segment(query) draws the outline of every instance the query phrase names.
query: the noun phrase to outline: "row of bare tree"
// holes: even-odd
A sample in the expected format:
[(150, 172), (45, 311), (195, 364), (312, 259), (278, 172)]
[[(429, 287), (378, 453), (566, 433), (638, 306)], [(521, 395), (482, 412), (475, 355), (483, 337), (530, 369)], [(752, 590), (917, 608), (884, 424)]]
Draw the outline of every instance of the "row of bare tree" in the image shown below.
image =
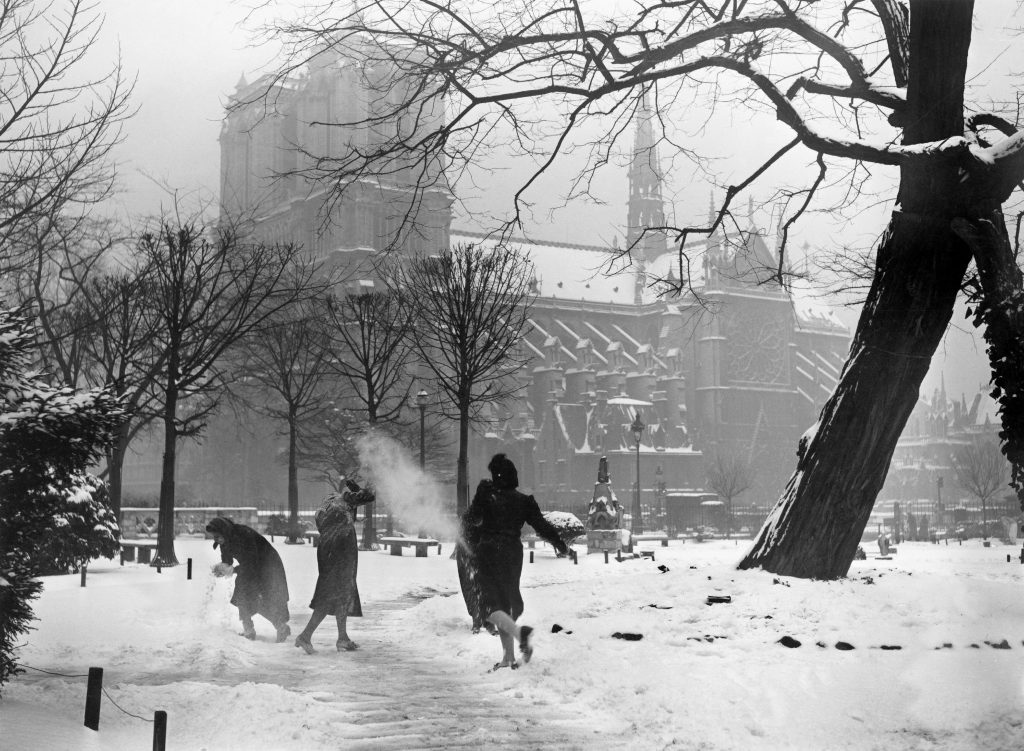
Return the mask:
[[(457, 419), (460, 426), (459, 476), (461, 500), (467, 498), (466, 453), (474, 411), (509, 394), (519, 362), (514, 355), (529, 309), (525, 260), (515, 252), (489, 252), (470, 246), (378, 265), (380, 289), (351, 294), (344, 283), (354, 270), (326, 265), (293, 245), (270, 245), (246, 239), (237, 230), (164, 220), (132, 241), (111, 237), (107, 227), (84, 222), (61, 233), (38, 233), (34, 248), (13, 271), (22, 281), (19, 302), (33, 309), (41, 326), (40, 362), (61, 383), (108, 389), (123, 403), (126, 415), (108, 452), (106, 465), (115, 512), (121, 507), (122, 467), (131, 442), (152, 423), (164, 432), (157, 557), (166, 565), (174, 564), (175, 455), (182, 439), (200, 439), (211, 417), (231, 404), (277, 420), (287, 438), (288, 497), (293, 537), (297, 528), (299, 471), (304, 468), (334, 483), (358, 473), (357, 438), (368, 430), (380, 430), (411, 443), (407, 409), (414, 384), (430, 384), (440, 413)], [(371, 525), (364, 539), (376, 539)]]

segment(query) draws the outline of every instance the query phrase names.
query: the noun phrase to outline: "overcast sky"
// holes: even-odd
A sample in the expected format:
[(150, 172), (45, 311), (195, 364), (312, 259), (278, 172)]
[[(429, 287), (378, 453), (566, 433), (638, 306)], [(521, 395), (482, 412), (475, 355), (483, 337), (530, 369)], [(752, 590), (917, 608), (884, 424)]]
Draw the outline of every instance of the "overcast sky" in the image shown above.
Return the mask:
[[(191, 201), (198, 197), (216, 201), (219, 179), (218, 137), (224, 102), (243, 73), (250, 78), (266, 67), (271, 50), (251, 47), (249, 34), (243, 27), (245, 4), (228, 0), (176, 0), (170, 3), (153, 0), (100, 0), (99, 9), (107, 16), (103, 35), (90, 63), (98, 68), (115, 60), (119, 46), (126, 73), (138, 76), (134, 99), (139, 113), (127, 124), (127, 138), (120, 150), (122, 192), (117, 202), (121, 211), (134, 220), (166, 210), (173, 200), (161, 185), (171, 186)], [(981, 80), (997, 71), (1024, 73), (1024, 48), (1000, 31), (1017, 4), (1014, 0), (978, 0), (976, 12), (985, 14), (976, 32), (971, 67)], [(583, 226), (589, 234), (578, 239), (589, 242), (611, 241), (615, 234), (624, 232), (626, 187), (623, 176), (611, 175), (604, 180), (606, 207), (580, 207), (573, 215), (557, 214), (555, 223), (539, 230), (537, 235), (552, 240), (572, 240)], [(949, 391), (973, 391), (985, 375), (984, 358), (968, 333), (956, 334), (938, 357), (945, 362)], [(868, 243), (884, 226), (884, 213), (879, 219), (843, 232), (860, 232)], [(936, 386), (939, 377), (934, 366), (925, 389)], [(694, 199), (705, 212), (709, 195), (705, 194)], [(679, 186), (669, 186), (669, 193), (686, 194)], [(547, 212), (538, 212), (536, 219), (542, 223)]]

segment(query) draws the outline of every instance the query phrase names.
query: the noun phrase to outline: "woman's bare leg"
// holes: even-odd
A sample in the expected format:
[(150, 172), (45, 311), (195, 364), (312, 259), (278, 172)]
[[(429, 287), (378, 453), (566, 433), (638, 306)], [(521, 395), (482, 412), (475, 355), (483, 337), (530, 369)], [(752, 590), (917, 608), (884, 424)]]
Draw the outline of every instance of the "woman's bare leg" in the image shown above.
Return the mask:
[(501, 666), (510, 666), (515, 663), (514, 640), (519, 640), (520, 630), (515, 621), (505, 611), (493, 611), (486, 619), (498, 629), (503, 651)]
[(326, 611), (314, 610), (309, 621), (304, 629), (296, 639), (295, 646), (302, 648), (308, 654), (313, 654), (315, 651), (311, 642), (311, 637), (314, 632), (327, 615)]
[(347, 633), (347, 614), (345, 615), (337, 615), (336, 618), (338, 630), (338, 639), (336, 643), (336, 647), (338, 651), (352, 651), (358, 648), (358, 645), (350, 639)]

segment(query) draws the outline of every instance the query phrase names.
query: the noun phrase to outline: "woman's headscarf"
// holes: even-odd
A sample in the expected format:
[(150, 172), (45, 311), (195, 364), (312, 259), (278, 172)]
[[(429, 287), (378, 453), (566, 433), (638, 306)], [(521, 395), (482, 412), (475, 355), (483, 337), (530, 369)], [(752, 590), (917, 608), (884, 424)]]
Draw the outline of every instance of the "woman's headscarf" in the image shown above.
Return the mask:
[(354, 519), (352, 507), (345, 501), (342, 495), (335, 493), (330, 493), (324, 500), (323, 505), (316, 512), (314, 518), (317, 529), (322, 533), (325, 529), (336, 526), (352, 526)]
[(514, 489), (518, 487), (518, 476), (516, 468), (513, 462), (503, 453), (498, 453), (493, 456), (487, 467), (491, 474), (493, 483), (496, 487), (506, 489)]
[[(212, 534), (218, 535), (226, 540), (232, 536), (234, 527), (234, 523), (230, 519), (223, 517), (215, 517), (205, 527), (206, 531)], [(218, 544), (215, 540), (213, 547), (216, 548)]]

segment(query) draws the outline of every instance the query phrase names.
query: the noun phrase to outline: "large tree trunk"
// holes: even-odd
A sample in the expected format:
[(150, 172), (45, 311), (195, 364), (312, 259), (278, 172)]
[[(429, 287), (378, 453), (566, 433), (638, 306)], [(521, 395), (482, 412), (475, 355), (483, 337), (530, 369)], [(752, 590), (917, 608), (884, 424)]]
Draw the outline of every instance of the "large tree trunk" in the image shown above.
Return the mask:
[(457, 513), (460, 520), (468, 509), (469, 501), (468, 454), (469, 427), (470, 417), (468, 400), (464, 400), (459, 406), (459, 447), (457, 465)]
[[(948, 323), (971, 253), (952, 228), (953, 219), (965, 211), (956, 165), (947, 159), (918, 159), (902, 168), (897, 209), (877, 249), (875, 274), (839, 384), (824, 407), (816, 427), (800, 441), (797, 469), (739, 568), (761, 567), (774, 573), (808, 578), (831, 579), (846, 575), (886, 474), (896, 443), (917, 400), (919, 388)], [(904, 142), (911, 145), (963, 134), (963, 92), (973, 4), (962, 0), (917, 0), (911, 3), (910, 58)]]
[(298, 523), (298, 507), (299, 503), (297, 457), (297, 416), (294, 408), (290, 408), (288, 419), (288, 492), (289, 523), (286, 543), (297, 544), (300, 538)]
[(130, 423), (126, 420), (118, 429), (115, 434), (113, 443), (107, 454), (107, 462), (109, 498), (110, 507), (120, 525), (123, 489), (123, 464), (129, 441)]
[(167, 389), (164, 410), (164, 448), (160, 489), (158, 524), (157, 553), (151, 565), (173, 566), (178, 564), (174, 547), (175, 531), (175, 473), (177, 434), (176, 427), (176, 413), (177, 391), (172, 387)]

